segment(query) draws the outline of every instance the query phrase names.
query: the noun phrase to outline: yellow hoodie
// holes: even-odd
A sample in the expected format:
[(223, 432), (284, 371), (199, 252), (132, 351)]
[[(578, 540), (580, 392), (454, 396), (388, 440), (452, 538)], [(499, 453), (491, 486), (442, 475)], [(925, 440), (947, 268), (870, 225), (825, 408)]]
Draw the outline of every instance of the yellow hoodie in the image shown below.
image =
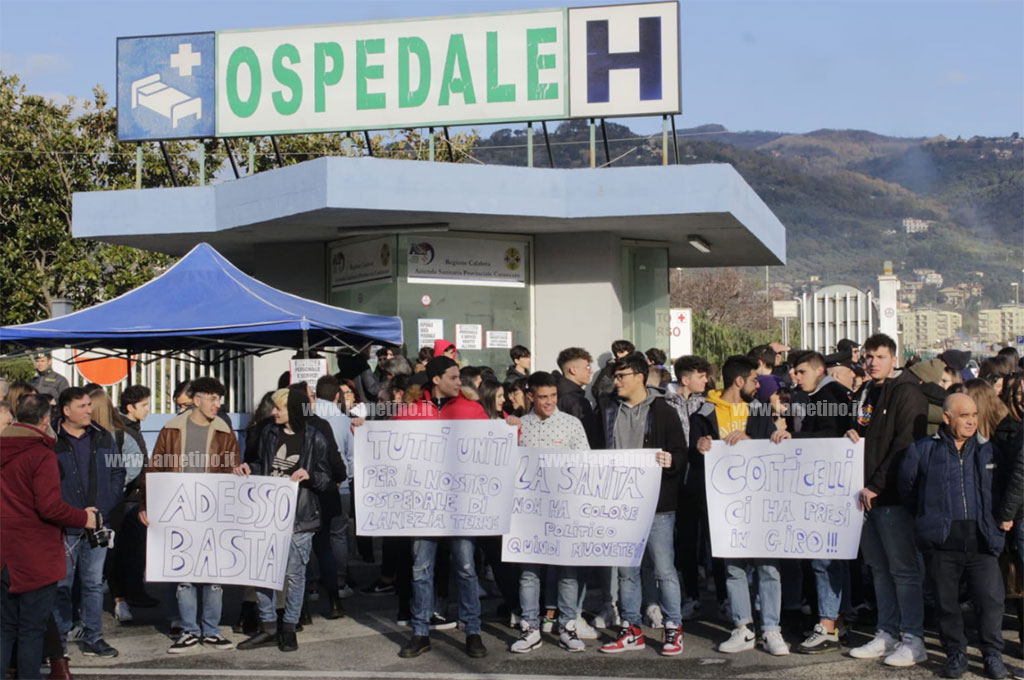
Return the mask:
[(744, 403), (732, 404), (721, 399), (722, 390), (710, 390), (706, 401), (714, 405), (716, 417), (719, 429), (719, 437), (724, 438), (733, 431), (741, 431), (745, 430), (749, 414), (748, 404)]

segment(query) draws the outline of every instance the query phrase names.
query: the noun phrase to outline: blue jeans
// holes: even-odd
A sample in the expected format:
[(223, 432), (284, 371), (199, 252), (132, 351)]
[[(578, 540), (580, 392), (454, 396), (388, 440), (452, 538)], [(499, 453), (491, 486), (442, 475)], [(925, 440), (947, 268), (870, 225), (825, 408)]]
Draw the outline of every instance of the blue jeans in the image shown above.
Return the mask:
[[(548, 570), (550, 565), (523, 564), (519, 581), (519, 595), (522, 618), (532, 629), (540, 628), (540, 572)], [(559, 625), (564, 626), (577, 620), (581, 606), (581, 601), (577, 567), (557, 567), (557, 604)]]
[[(434, 570), (438, 539), (426, 537), (413, 538), (413, 558), (412, 581), (413, 588), (412, 609), (412, 626), (414, 636), (427, 636), (429, 632), (429, 621), (434, 612)], [(464, 622), (466, 635), (479, 634), (481, 630), (481, 612), (474, 558), (475, 542), (471, 537), (450, 537), (451, 557), (454, 564), (459, 598), (459, 618)]]
[(903, 506), (881, 506), (867, 512), (861, 540), (861, 547), (865, 561), (871, 568), (876, 597), (878, 616), (877, 628), (897, 638), (900, 632), (922, 637), (924, 620), (922, 574), (918, 551), (915, 545), (913, 518)]
[(180, 624), (183, 631), (198, 636), (221, 636), (219, 622), (221, 617), (223, 592), (221, 585), (211, 584), (201, 584), (203, 601), (201, 627), (197, 620), (198, 604), (196, 586), (190, 583), (181, 583), (177, 585), (176, 594)]
[[(652, 523), (644, 556), (645, 560), (650, 559), (653, 564), (653, 572), (658, 588), (658, 599), (662, 609), (666, 627), (670, 623), (677, 625), (681, 624), (681, 591), (677, 572), (675, 568), (674, 541), (675, 511), (656, 514)], [(634, 625), (642, 625), (640, 609), (642, 602), (641, 567), (619, 567), (619, 596), (623, 626), (627, 622)]]
[(44, 640), (49, 617), (53, 611), (56, 593), (56, 584), (51, 584), (35, 590), (14, 594), (9, 593), (10, 586), (8, 570), (5, 566), (0, 574), (0, 641), (0, 677), (6, 677), (15, 645), (18, 651), (17, 678), (28, 680), (41, 678), (40, 661), (43, 657)]
[[(305, 594), (306, 568), (310, 556), (313, 532), (292, 533), (286, 571), (285, 584), (287, 589), (283, 622), (290, 624), (298, 624)], [(256, 588), (257, 602), (261, 621), (265, 623), (273, 622), (276, 626), (276, 591), (266, 588)]]
[[(774, 560), (749, 560), (756, 569), (763, 632), (779, 631), (782, 594), (778, 563)], [(753, 614), (746, 570), (747, 561), (728, 559), (726, 563), (727, 576), (726, 587), (729, 596), (735, 628), (753, 623)]]
[(844, 586), (848, 583), (849, 563), (845, 560), (836, 560), (814, 559), (811, 564), (814, 573), (818, 602), (818, 618), (834, 621), (838, 618), (845, 591)]
[(104, 562), (107, 554), (107, 548), (101, 547), (92, 548), (83, 535), (65, 537), (66, 577), (58, 583), (56, 603), (54, 610), (55, 619), (61, 638), (62, 645), (66, 646), (67, 635), (73, 625), (72, 616), (72, 588), (77, 570), (80, 583), (80, 606), (81, 618), (84, 630), (84, 643), (93, 644), (102, 638), (103, 591), (102, 587)]

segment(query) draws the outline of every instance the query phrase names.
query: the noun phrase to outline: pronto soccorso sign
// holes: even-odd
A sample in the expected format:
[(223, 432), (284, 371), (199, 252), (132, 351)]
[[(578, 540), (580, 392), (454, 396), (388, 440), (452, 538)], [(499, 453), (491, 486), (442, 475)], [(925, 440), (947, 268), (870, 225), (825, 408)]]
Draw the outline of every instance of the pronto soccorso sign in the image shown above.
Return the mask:
[(119, 137), (123, 140), (161, 139), (206, 136), (242, 136), (579, 118), (669, 114), (680, 112), (678, 2), (666, 2), (400, 20), (118, 39)]

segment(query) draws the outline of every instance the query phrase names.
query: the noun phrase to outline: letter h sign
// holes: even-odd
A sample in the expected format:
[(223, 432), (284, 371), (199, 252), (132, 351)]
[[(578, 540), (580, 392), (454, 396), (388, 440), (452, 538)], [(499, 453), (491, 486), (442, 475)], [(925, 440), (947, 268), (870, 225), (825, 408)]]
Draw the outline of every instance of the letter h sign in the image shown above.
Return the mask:
[(664, 114), (680, 113), (679, 74), (678, 2), (673, 1), (638, 4), (569, 9), (570, 116), (574, 118)]

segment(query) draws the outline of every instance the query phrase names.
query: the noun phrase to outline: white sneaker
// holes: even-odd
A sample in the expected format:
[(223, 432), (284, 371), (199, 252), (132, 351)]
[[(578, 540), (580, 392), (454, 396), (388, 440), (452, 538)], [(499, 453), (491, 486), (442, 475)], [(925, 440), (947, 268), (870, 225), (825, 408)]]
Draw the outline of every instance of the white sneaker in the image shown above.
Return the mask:
[(513, 629), (520, 629), (522, 620), (520, 615), (514, 612), (510, 612), (509, 627)]
[(523, 621), (520, 638), (511, 644), (510, 649), (511, 653), (527, 653), (540, 646), (542, 643), (540, 630), (531, 627)]
[(683, 621), (690, 621), (698, 618), (701, 610), (701, 604), (699, 600), (689, 599), (683, 603), (681, 610), (681, 617)]
[(570, 652), (583, 652), (585, 649), (585, 644), (580, 640), (574, 622), (564, 626), (559, 635), (559, 643), (562, 648)]
[(128, 623), (133, 621), (133, 615), (127, 602), (123, 600), (116, 603), (114, 609), (113, 615), (114, 619), (123, 624)]
[(336, 594), (339, 599), (347, 599), (352, 597), (355, 595), (355, 591), (351, 587), (350, 585), (346, 584), (345, 585), (337, 588)]
[(919, 637), (907, 634), (903, 634), (900, 642), (896, 645), (894, 650), (883, 659), (886, 665), (897, 667), (908, 667), (926, 661), (928, 657), (923, 640)]
[(645, 611), (645, 618), (647, 619), (649, 627), (656, 629), (664, 628), (663, 616), (661, 608), (659, 604), (649, 604)]
[(775, 630), (764, 633), (764, 649), (770, 654), (774, 656), (785, 656), (790, 654), (790, 650), (789, 646), (784, 639), (780, 631)]
[(886, 632), (881, 630), (877, 630), (873, 639), (864, 645), (850, 649), (849, 653), (851, 657), (861, 659), (875, 659), (885, 657), (895, 649), (897, 642), (893, 637)]
[(733, 623), (733, 616), (730, 601), (727, 599), (720, 604), (718, 611), (719, 619), (723, 622), (731, 624)]
[(606, 603), (601, 610), (595, 617), (593, 623), (594, 628), (609, 629), (618, 629), (621, 623), (617, 607), (615, 603)]
[(580, 613), (575, 622), (575, 629), (577, 636), (581, 639), (598, 639), (598, 632), (586, 621), (584, 617)]
[(737, 653), (754, 649), (756, 640), (755, 634), (744, 625), (736, 628), (732, 632), (729, 639), (721, 643), (718, 647), (718, 651), (722, 653)]

